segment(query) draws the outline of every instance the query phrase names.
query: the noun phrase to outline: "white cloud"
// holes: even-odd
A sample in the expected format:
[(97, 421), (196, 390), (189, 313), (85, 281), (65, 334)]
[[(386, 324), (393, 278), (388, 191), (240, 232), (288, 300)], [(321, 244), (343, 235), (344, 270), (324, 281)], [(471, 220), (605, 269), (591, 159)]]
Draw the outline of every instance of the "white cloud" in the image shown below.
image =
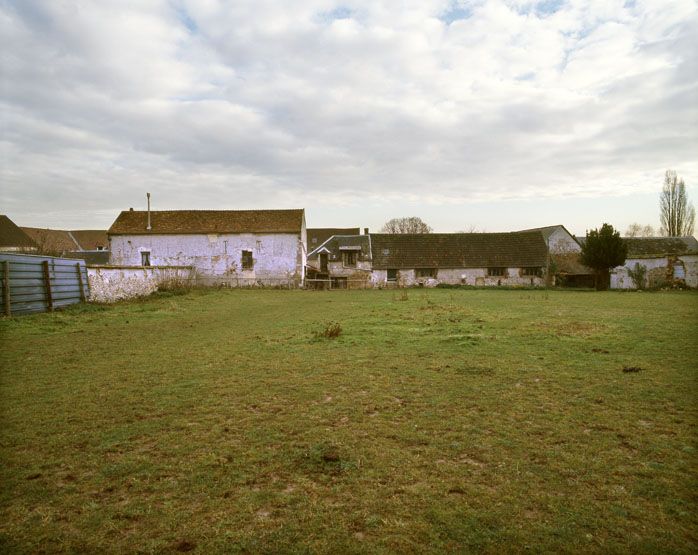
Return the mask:
[(689, 184), (698, 179), (696, 94), (698, 87), (698, 11), (693, 0), (657, 1), (447, 1), (300, 2), (187, 0), (180, 1), (72, 3), (14, 2), (0, 7), (2, 81), (1, 196), (6, 213), (22, 214), (29, 202), (35, 211), (74, 211), (88, 192), (94, 199), (85, 208), (116, 211), (135, 203), (148, 188), (169, 208), (344, 204), (359, 197), (377, 203), (391, 198), (446, 205), (473, 199), (537, 198), (656, 190), (665, 168), (676, 168)]

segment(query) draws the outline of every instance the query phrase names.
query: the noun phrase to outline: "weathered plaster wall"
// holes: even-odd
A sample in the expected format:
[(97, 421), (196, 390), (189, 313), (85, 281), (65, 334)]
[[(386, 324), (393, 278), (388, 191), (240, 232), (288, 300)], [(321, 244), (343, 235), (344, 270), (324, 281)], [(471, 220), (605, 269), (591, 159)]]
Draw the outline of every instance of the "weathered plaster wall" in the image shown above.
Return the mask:
[[(633, 269), (636, 263), (646, 267), (647, 269), (647, 281), (646, 285), (649, 287), (659, 287), (672, 284), (666, 279), (673, 274), (673, 267), (670, 271), (669, 266), (673, 266), (676, 262), (668, 257), (661, 257), (657, 258), (631, 258), (627, 259), (624, 266), (617, 267), (611, 271), (611, 288), (616, 289), (631, 289), (635, 288), (635, 284), (628, 274), (628, 269)], [(676, 261), (683, 264), (685, 276), (685, 284), (690, 287), (698, 287), (698, 255), (675, 256)]]
[[(113, 236), (111, 242), (111, 262), (115, 265), (141, 265), (141, 252), (150, 251), (150, 265), (186, 265), (195, 267), (200, 283), (227, 283), (231, 285), (250, 285), (260, 280), (271, 285), (275, 282), (302, 281), (306, 254), (304, 246), (301, 241), (302, 235), (294, 234), (212, 234), (208, 235), (153, 235)], [(254, 264), (251, 270), (242, 270), (242, 250), (252, 251)]]
[(90, 290), (90, 301), (109, 303), (125, 299), (149, 295), (158, 290), (159, 286), (165, 283), (177, 282), (183, 284), (190, 283), (194, 278), (193, 268), (187, 267), (107, 267), (87, 267)]
[(371, 262), (367, 260), (358, 260), (355, 267), (345, 267), (341, 260), (339, 261), (328, 261), (328, 271), (331, 277), (345, 277), (349, 278), (358, 274), (371, 272)]
[(554, 254), (561, 254), (573, 252), (581, 252), (581, 246), (563, 229), (558, 227), (550, 236), (548, 242), (550, 252)]
[[(439, 269), (436, 278), (416, 278), (415, 269), (404, 269), (398, 271), (398, 284), (405, 286), (412, 286), (422, 284), (429, 286), (434, 286), (440, 283), (479, 286), (544, 286), (544, 278), (535, 276), (520, 276), (520, 268), (508, 268), (506, 276), (487, 276), (487, 269)], [(370, 281), (376, 286), (387, 285), (387, 270), (373, 270)], [(391, 286), (396, 282), (390, 282)]]

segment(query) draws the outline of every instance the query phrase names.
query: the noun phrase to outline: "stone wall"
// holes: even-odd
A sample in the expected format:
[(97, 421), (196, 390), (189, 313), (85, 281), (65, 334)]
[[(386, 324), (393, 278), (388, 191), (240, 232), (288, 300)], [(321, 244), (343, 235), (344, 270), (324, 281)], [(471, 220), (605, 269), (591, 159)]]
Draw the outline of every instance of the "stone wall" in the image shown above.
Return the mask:
[(106, 303), (110, 303), (122, 300), (150, 295), (163, 286), (170, 287), (180, 285), (192, 285), (195, 280), (195, 273), (193, 267), (127, 267), (105, 266), (93, 266), (87, 268), (90, 291), (90, 301)]
[[(628, 269), (634, 269), (637, 263), (647, 268), (646, 286), (650, 288), (667, 287), (674, 285), (675, 277), (683, 273), (683, 281), (686, 286), (694, 288), (698, 286), (698, 255), (685, 255), (683, 256), (675, 256), (651, 258), (630, 258), (626, 260), (625, 265), (614, 269), (611, 273), (611, 289), (634, 289), (635, 285), (628, 273)], [(674, 268), (680, 266), (679, 270)]]
[(387, 282), (387, 270), (373, 270), (371, 280), (374, 286), (387, 286), (396, 285), (409, 287), (417, 285), (434, 286), (442, 284), (481, 286), (544, 286), (544, 278), (536, 276), (522, 276), (520, 268), (508, 268), (505, 276), (487, 276), (487, 269), (483, 268), (473, 269), (438, 269), (436, 278), (417, 278), (414, 269), (399, 269), (397, 282)]

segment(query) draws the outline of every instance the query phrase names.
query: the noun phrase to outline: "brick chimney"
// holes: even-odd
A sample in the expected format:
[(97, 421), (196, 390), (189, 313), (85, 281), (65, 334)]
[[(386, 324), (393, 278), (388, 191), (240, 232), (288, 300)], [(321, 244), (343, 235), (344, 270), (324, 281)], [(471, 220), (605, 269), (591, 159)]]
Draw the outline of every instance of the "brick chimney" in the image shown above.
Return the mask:
[(150, 197), (151, 195), (148, 191), (147, 196), (147, 225), (146, 229), (149, 231), (152, 230), (151, 222), (150, 207)]

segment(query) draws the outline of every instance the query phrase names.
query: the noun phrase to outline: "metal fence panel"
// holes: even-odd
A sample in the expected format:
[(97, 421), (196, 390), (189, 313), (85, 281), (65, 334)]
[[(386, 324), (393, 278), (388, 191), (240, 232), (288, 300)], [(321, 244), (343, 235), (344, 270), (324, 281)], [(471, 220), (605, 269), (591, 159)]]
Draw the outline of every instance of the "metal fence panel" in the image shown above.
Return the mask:
[(2, 295), (0, 295), (0, 313), (8, 316), (41, 312), (74, 304), (89, 298), (89, 288), (85, 260), (60, 258), (45, 256), (0, 253), (0, 281), (2, 285)]

